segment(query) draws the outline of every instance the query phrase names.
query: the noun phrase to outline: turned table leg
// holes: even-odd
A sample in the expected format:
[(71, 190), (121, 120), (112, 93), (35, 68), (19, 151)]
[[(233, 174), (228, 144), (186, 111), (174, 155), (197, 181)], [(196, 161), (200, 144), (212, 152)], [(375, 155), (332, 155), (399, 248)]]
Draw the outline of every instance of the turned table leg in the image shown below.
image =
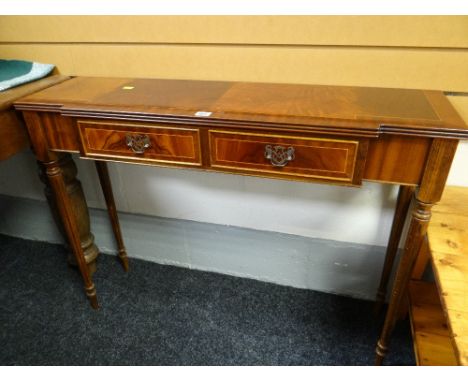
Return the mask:
[(118, 217), (113, 194), (111, 182), (106, 162), (100, 161), (95, 161), (96, 168), (98, 173), (101, 186), (105, 199), (115, 238), (117, 243), (118, 249), (118, 255), (120, 259), (125, 271), (128, 271), (129, 266), (128, 259), (122, 236)]
[(91, 306), (95, 309), (99, 308), (98, 304), (95, 286), (91, 278), (90, 272), (86, 263), (85, 257), (81, 243), (80, 234), (76, 220), (76, 212), (67, 191), (63, 173), (58, 160), (44, 163), (48, 180), (56, 200), (57, 207), (66, 234), (84, 282), (86, 295), (90, 301)]
[[(58, 162), (57, 164), (61, 169), (66, 191), (71, 205), (75, 215), (77, 227), (79, 232), (81, 246), (87, 265), (92, 275), (96, 270), (96, 260), (100, 252), (94, 242), (94, 237), (90, 230), (90, 220), (88, 208), (81, 184), (76, 177), (77, 173), (77, 168), (70, 154), (66, 153), (57, 153)], [(41, 180), (46, 186), (44, 191), (57, 226), (65, 238), (68, 238), (64, 230), (64, 225), (58, 212), (58, 207), (47, 176), (46, 171), (45, 164), (39, 161), (38, 162)], [(71, 253), (68, 259), (70, 264), (77, 266), (75, 257)], [(70, 242), (68, 247), (72, 248)]]
[(406, 291), (407, 286), (412, 273), (414, 264), (426, 234), (431, 215), (431, 207), (440, 200), (442, 195), (445, 184), (456, 149), (458, 141), (454, 140), (440, 139), (434, 139), (430, 151), (426, 164), (423, 178), (420, 187), (415, 196), (415, 202), (412, 209), (411, 218), (408, 234), (405, 243), (403, 254), (398, 266), (383, 329), (377, 344), (375, 365), (381, 365), (388, 349), (388, 343), (396, 321), (401, 303)]
[(375, 306), (374, 310), (376, 315), (380, 312), (386, 296), (388, 283), (397, 253), (398, 253), (398, 248), (404, 225), (411, 202), (415, 190), (415, 186), (405, 186), (400, 186), (395, 211), (393, 222), (388, 244), (383, 268), (380, 283), (377, 294)]
[(94, 244), (92, 235), (89, 230), (89, 218), (88, 211), (81, 185), (76, 179), (76, 168), (69, 154), (57, 153), (49, 150), (48, 142), (44, 127), (45, 123), (37, 112), (24, 111), (23, 116), (25, 120), (33, 150), (43, 169), (43, 179), (50, 188), (49, 199), (58, 212), (59, 218), (59, 227), (62, 227), (74, 256), (84, 282), (86, 294), (93, 308), (98, 309), (98, 304), (96, 291), (85, 256), (85, 251), (91, 254), (89, 258), (92, 264), (98, 253), (97, 248)]

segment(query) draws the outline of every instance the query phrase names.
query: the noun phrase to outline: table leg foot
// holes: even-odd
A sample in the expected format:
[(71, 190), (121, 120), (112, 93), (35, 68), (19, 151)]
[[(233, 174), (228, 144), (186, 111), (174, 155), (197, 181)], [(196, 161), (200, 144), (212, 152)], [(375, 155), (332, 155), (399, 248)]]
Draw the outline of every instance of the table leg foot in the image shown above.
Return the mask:
[(96, 290), (94, 283), (92, 285), (85, 287), (85, 289), (86, 295), (93, 309), (97, 310), (99, 307)]
[(384, 358), (387, 353), (387, 347), (382, 345), (380, 340), (379, 342), (378, 340), (377, 346), (375, 352), (376, 352), (375, 365), (376, 366), (381, 366)]
[(121, 249), (118, 254), (119, 258), (125, 272), (128, 272), (129, 268), (129, 264), (127, 254), (125, 249)]

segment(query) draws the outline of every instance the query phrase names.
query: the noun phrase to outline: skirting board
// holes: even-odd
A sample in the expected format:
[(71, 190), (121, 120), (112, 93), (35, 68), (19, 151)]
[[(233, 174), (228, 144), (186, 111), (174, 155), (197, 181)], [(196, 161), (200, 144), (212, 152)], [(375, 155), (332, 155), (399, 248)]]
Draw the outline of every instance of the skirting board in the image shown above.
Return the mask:
[[(120, 213), (119, 216), (124, 239), (129, 257), (166, 264), (260, 280), (295, 287), (315, 290), (370, 300), (374, 300), (380, 276), (385, 253), (384, 247), (309, 238), (293, 235), (175, 219)], [(46, 202), (42, 201), (0, 195), (0, 233), (12, 236), (55, 243), (64, 242), (54, 223)], [(91, 224), (96, 243), (103, 253), (115, 253), (116, 248), (106, 210), (90, 209)]]

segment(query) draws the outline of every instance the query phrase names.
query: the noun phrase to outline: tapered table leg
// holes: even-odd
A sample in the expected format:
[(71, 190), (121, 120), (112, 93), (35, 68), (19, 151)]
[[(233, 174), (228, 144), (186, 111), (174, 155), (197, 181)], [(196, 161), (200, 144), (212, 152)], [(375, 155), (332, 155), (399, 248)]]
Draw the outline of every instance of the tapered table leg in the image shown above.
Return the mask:
[(376, 365), (381, 365), (388, 349), (389, 340), (394, 327), (401, 303), (406, 291), (418, 253), (424, 240), (431, 215), (431, 207), (440, 200), (442, 195), (445, 184), (458, 143), (456, 140), (440, 139), (434, 139), (431, 146), (424, 173), (419, 190), (416, 192), (414, 205), (412, 209), (411, 218), (408, 234), (406, 238), (403, 254), (399, 262), (384, 324), (376, 349), (376, 357), (375, 361)]
[(113, 194), (112, 187), (109, 174), (108, 169), (106, 162), (100, 161), (95, 161), (96, 168), (98, 173), (101, 186), (105, 199), (115, 238), (117, 243), (118, 249), (118, 255), (125, 271), (128, 271), (129, 266), (128, 261), (127, 253), (124, 244), (122, 236), (118, 217)]
[(48, 180), (56, 200), (56, 205), (62, 221), (64, 230), (68, 239), (68, 241), (75, 256), (77, 264), (84, 282), (86, 295), (94, 309), (99, 308), (98, 304), (95, 286), (92, 280), (90, 272), (87, 265), (81, 243), (79, 230), (77, 225), (75, 212), (70, 200), (62, 171), (58, 159), (53, 161), (44, 163)]
[(398, 248), (404, 225), (411, 201), (415, 191), (415, 187), (400, 185), (393, 222), (388, 244), (383, 268), (379, 287), (378, 289), (374, 311), (376, 315), (380, 313), (383, 304), (385, 300), (389, 280), (396, 256), (398, 252)]
[(393, 329), (406, 288), (411, 275), (413, 266), (417, 256), (421, 242), (424, 237), (430, 218), (430, 210), (433, 204), (427, 204), (420, 201), (416, 200), (412, 213), (409, 231), (407, 237), (403, 255), (400, 261), (395, 279), (395, 283), (392, 294), (383, 330), (380, 339), (377, 344), (376, 353), (376, 365), (380, 365), (387, 351), (387, 343)]

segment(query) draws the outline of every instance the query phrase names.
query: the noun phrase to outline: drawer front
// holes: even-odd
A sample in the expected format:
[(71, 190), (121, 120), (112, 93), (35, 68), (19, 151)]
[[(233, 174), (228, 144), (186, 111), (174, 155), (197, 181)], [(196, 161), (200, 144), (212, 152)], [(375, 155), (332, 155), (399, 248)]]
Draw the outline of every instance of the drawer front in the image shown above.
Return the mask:
[(269, 135), (235, 132), (227, 132), (212, 130), (209, 134), (211, 168), (230, 169), (236, 172), (252, 173), (272, 177), (300, 178), (305, 179), (354, 184), (360, 184), (364, 167), (368, 141), (321, 138), (298, 137), (283, 135)]
[(77, 122), (81, 138), (82, 154), (86, 157), (91, 157), (103, 159), (126, 160), (142, 162), (158, 162), (162, 164), (179, 164), (201, 166), (201, 154), (199, 133), (198, 129), (172, 127), (153, 125), (146, 125), (93, 121), (84, 121), (80, 120)]

